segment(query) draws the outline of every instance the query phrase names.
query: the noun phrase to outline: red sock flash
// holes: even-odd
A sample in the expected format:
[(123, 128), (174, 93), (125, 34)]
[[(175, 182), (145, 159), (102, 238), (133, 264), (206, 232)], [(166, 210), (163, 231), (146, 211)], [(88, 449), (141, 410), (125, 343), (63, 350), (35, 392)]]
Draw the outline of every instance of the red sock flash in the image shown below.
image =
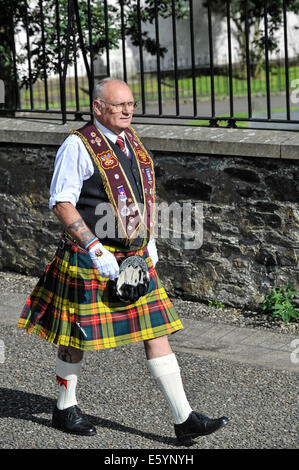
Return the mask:
[(64, 385), (67, 390), (67, 380), (60, 377), (61, 376), (56, 375), (56, 380), (59, 385)]

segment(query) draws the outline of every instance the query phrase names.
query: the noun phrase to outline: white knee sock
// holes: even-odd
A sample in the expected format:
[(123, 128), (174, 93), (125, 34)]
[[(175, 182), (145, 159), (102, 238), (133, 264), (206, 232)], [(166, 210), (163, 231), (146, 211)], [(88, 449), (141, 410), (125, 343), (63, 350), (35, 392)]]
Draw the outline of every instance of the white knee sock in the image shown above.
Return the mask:
[(56, 377), (59, 384), (59, 394), (57, 402), (57, 408), (61, 410), (65, 409), (69, 407), (77, 404), (76, 395), (76, 390), (77, 380), (80, 373), (82, 361), (75, 363), (68, 363), (63, 361), (57, 357), (56, 360)]
[(192, 409), (190, 406), (185, 394), (181, 377), (179, 366), (174, 353), (166, 356), (151, 359), (147, 361), (148, 367), (151, 373), (156, 380), (169, 404), (174, 420), (175, 424), (181, 424), (187, 419)]

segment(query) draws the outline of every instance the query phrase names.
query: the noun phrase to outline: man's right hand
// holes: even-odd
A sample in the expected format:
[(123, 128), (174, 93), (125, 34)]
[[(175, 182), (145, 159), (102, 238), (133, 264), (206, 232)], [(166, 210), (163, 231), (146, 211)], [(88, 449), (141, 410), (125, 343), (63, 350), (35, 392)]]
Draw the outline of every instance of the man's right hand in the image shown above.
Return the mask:
[(114, 255), (110, 252), (99, 242), (92, 246), (88, 252), (93, 263), (97, 269), (101, 277), (105, 277), (111, 279), (116, 279), (119, 275), (119, 266)]

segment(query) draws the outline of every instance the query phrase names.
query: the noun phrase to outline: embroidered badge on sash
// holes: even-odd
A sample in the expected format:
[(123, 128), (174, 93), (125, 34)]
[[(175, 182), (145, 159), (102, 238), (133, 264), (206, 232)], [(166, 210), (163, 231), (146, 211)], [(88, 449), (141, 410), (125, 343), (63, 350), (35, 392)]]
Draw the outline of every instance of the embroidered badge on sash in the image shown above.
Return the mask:
[(111, 169), (117, 166), (118, 166), (118, 161), (116, 157), (110, 151), (106, 152), (108, 151), (97, 154), (97, 158), (98, 158), (102, 168), (107, 169)]
[(152, 184), (153, 180), (150, 168), (146, 168), (145, 170), (148, 182), (150, 183), (148, 184)]
[(125, 191), (123, 187), (124, 186), (118, 186), (117, 189), (121, 200), (126, 200), (127, 198)]
[(136, 151), (137, 157), (140, 162), (144, 164), (150, 164), (151, 162), (150, 158), (144, 150), (140, 149), (135, 149)]

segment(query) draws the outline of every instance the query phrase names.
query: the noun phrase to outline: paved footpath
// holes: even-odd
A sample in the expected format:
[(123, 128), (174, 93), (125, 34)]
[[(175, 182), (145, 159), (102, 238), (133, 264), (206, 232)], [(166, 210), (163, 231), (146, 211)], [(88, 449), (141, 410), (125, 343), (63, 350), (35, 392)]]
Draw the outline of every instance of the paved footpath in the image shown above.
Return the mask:
[[(83, 370), (79, 381), (77, 398), (80, 406), (97, 428), (97, 436), (89, 437), (68, 435), (52, 428), (51, 423), (51, 412), (57, 398), (57, 386), (55, 382), (55, 362), (57, 347), (16, 328), (16, 323), (27, 295), (2, 293), (0, 309), (0, 449), (104, 449), (109, 457), (114, 449), (132, 449), (159, 449), (177, 451), (183, 448), (177, 446), (170, 414), (160, 391), (148, 373), (142, 343), (103, 351), (85, 353)], [(298, 398), (299, 338), (285, 334), (275, 333), (266, 330), (233, 326), (200, 320), (182, 319), (185, 329), (171, 336), (170, 341), (178, 359), (187, 396), (193, 408), (212, 416), (227, 415), (230, 419), (229, 424), (217, 433), (197, 439), (188, 451), (196, 452), (200, 449), (298, 449)]]

